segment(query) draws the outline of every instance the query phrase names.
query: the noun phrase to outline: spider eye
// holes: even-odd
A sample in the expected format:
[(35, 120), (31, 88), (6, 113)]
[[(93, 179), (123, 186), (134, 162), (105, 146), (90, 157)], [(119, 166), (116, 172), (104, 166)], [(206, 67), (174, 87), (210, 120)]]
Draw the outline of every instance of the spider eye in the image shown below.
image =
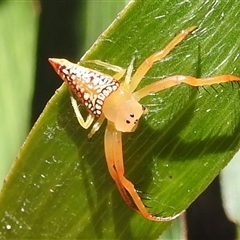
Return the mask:
[(130, 113), (130, 117), (133, 118), (134, 118), (134, 114), (132, 113)]
[(128, 120), (125, 121), (127, 122), (125, 123), (130, 124), (130, 121)]

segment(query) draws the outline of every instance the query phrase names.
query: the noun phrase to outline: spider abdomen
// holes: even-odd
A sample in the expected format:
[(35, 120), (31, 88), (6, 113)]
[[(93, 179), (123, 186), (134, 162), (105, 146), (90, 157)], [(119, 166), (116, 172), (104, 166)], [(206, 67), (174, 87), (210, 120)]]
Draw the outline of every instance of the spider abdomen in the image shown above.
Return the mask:
[(102, 108), (106, 98), (113, 92), (117, 90), (120, 85), (118, 81), (112, 77), (94, 70), (92, 70), (70, 62), (64, 59), (56, 59), (52, 58), (48, 60), (53, 66), (55, 70), (60, 76), (67, 84), (77, 97), (85, 106), (89, 112), (97, 118), (101, 116), (102, 112)]

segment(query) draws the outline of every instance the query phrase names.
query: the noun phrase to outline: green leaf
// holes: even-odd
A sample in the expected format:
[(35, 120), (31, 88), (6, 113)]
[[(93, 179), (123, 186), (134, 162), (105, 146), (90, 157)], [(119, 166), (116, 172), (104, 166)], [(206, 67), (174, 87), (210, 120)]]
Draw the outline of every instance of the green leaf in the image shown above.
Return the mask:
[(36, 15), (34, 12), (33, 5), (29, 2), (20, 3), (16, 1), (0, 1), (0, 30), (1, 34), (0, 43), (0, 70), (1, 74), (0, 87), (0, 155), (1, 162), (0, 173), (0, 186), (1, 188), (3, 179), (9, 170), (14, 158), (18, 152), (19, 148), (26, 137), (29, 130), (29, 121), (30, 113), (29, 111), (31, 103), (33, 81), (32, 81), (34, 66), (34, 61), (32, 61), (35, 51), (34, 47), (35, 35)]
[[(25, 238), (63, 238), (144, 239), (156, 239), (171, 224), (148, 221), (128, 207), (123, 201), (107, 170), (104, 154), (103, 136), (105, 125), (89, 140), (87, 136), (88, 132), (79, 126), (70, 104), (69, 93), (64, 85), (51, 99), (26, 140), (5, 183), (0, 196), (0, 215), (2, 226), (1, 234), (6, 238), (20, 237)], [(149, 110), (148, 114), (141, 119), (139, 127), (134, 133), (124, 134), (123, 147), (126, 176), (152, 199), (146, 203), (150, 206), (151, 212), (160, 213), (165, 216), (173, 215), (187, 208), (231, 159), (240, 146), (239, 137), (240, 127), (239, 90), (237, 85), (225, 84), (223, 85), (198, 89), (183, 85), (175, 87), (145, 98), (142, 102)], [(84, 57), (84, 59), (97, 59), (126, 68), (135, 56), (135, 70), (145, 58), (162, 48), (181, 30), (194, 25), (199, 25), (198, 31), (188, 37), (163, 60), (155, 64), (143, 80), (140, 87), (167, 76), (181, 74), (201, 77), (228, 74), (240, 75), (238, 67), (240, 45), (239, 32), (240, 26), (239, 17), (240, 2), (234, 1), (156, 1), (138, 1), (130, 3)]]

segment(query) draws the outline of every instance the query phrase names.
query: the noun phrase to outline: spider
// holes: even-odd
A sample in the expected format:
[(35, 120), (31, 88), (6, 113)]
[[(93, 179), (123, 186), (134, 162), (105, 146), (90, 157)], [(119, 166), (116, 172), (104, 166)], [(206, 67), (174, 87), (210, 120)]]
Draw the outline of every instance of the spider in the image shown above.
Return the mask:
[[(200, 79), (190, 76), (177, 75), (168, 77), (150, 84), (138, 90), (135, 90), (144, 76), (152, 66), (156, 62), (162, 59), (178, 44), (190, 33), (198, 27), (193, 26), (181, 31), (176, 37), (174, 37), (166, 47), (152, 55), (143, 61), (131, 78), (133, 67), (133, 59), (127, 70), (117, 66), (97, 60), (92, 60), (92, 62), (117, 72), (112, 76), (72, 63), (65, 59), (49, 58), (49, 61), (57, 73), (76, 96), (85, 106), (89, 113), (85, 121), (84, 120), (78, 106), (76, 99), (71, 95), (71, 102), (78, 121), (83, 128), (88, 129), (92, 124), (95, 118), (97, 118), (88, 135), (89, 139), (99, 129), (105, 119), (107, 119), (107, 126), (105, 132), (104, 141), (105, 155), (109, 172), (116, 184), (125, 202), (132, 208), (141, 214), (147, 219), (155, 221), (170, 221), (178, 217), (181, 213), (171, 216), (164, 217), (149, 212), (140, 197), (132, 182), (127, 179), (124, 175), (124, 168), (122, 146), (122, 133), (127, 132), (133, 132), (137, 128), (140, 117), (147, 112), (146, 108), (139, 103), (141, 99), (149, 95), (177, 85), (183, 83), (193, 86), (202, 86), (234, 81), (240, 81), (239, 77), (231, 75), (224, 75)], [(121, 84), (119, 80), (126, 74), (125, 79)]]

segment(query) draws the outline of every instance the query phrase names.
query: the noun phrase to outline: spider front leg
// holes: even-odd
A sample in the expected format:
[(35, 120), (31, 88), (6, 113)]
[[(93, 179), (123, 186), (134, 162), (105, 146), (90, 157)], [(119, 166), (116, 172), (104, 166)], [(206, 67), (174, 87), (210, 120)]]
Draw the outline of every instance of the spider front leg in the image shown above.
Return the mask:
[(150, 220), (157, 221), (169, 221), (173, 220), (179, 216), (180, 214), (168, 217), (161, 217), (154, 214), (149, 213), (142, 201), (136, 190), (134, 186), (129, 180), (125, 178), (124, 173), (123, 155), (122, 150), (122, 133), (116, 130), (113, 123), (109, 122), (106, 129), (104, 138), (105, 150), (105, 154), (109, 171), (117, 186), (124, 200), (128, 205), (141, 214), (146, 218)]
[(177, 75), (178, 76), (174, 76), (168, 77), (162, 80), (160, 80), (142, 88), (134, 93), (133, 94), (138, 101), (148, 95), (152, 93), (155, 93), (168, 88), (172, 87), (181, 83), (185, 83), (192, 86), (203, 86), (217, 84), (223, 83), (227, 82), (240, 81), (240, 78), (236, 76), (232, 75), (224, 75), (206, 78), (198, 78), (200, 79), (191, 76), (187, 76)]
[(137, 87), (139, 83), (144, 76), (149, 70), (155, 62), (160, 60), (162, 59), (178, 44), (190, 33), (197, 28), (197, 26), (193, 26), (181, 31), (177, 36), (173, 38), (171, 42), (163, 49), (151, 55), (151, 56), (144, 60), (144, 61), (139, 67), (133, 76), (131, 80), (130, 87), (130, 91), (133, 92)]

